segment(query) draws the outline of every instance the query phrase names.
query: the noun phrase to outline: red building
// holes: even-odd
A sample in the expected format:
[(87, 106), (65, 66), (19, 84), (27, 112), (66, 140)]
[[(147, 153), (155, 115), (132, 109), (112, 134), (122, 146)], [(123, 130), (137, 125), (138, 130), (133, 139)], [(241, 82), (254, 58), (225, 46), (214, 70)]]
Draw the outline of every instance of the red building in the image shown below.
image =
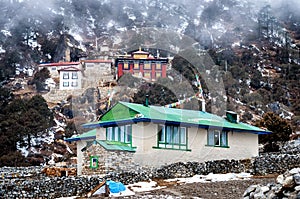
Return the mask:
[(160, 58), (151, 56), (148, 52), (143, 51), (139, 50), (140, 51), (136, 51), (131, 54), (131, 56), (125, 56), (121, 58), (117, 58), (115, 62), (116, 65), (118, 78), (119, 78), (125, 73), (130, 73), (134, 76), (147, 79), (153, 81), (157, 80), (160, 77), (166, 77), (166, 71), (168, 62), (168, 58)]

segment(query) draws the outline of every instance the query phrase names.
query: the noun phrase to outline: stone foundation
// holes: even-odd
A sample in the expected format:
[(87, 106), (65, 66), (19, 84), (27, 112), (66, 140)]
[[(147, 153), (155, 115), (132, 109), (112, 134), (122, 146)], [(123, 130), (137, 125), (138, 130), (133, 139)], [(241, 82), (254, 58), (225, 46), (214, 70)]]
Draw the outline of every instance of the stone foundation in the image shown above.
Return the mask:
[[(111, 172), (115, 172), (118, 173), (123, 171), (136, 170), (134, 169), (140, 166), (136, 164), (133, 159), (134, 152), (120, 151), (114, 150), (116, 151), (108, 151), (98, 144), (93, 144), (92, 146), (88, 147), (86, 151), (83, 154), (84, 159), (83, 160), (82, 171), (82, 175), (103, 175), (107, 174)], [(97, 156), (98, 158), (98, 167), (96, 168), (91, 168), (90, 165), (90, 157), (92, 156)]]

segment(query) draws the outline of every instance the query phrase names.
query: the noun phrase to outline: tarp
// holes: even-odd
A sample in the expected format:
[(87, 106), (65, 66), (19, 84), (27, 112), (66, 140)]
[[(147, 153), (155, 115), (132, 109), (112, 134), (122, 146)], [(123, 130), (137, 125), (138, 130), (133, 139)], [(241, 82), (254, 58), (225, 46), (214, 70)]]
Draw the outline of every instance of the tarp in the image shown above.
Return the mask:
[(108, 187), (109, 185), (109, 189), (111, 193), (119, 193), (126, 190), (126, 187), (121, 182), (117, 182), (110, 180), (108, 181), (107, 182)]

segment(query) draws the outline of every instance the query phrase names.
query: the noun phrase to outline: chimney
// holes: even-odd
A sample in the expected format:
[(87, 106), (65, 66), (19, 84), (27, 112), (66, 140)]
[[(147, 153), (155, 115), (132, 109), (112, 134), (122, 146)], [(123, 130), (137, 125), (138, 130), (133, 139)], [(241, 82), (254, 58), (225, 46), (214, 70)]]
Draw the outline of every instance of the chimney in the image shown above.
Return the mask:
[(201, 111), (205, 112), (206, 111), (205, 104), (205, 100), (203, 98), (201, 101)]
[(150, 106), (149, 105), (149, 95), (146, 95), (145, 104), (146, 107)]
[(238, 114), (232, 111), (226, 111), (226, 119), (230, 122), (235, 123), (239, 123), (239, 118)]

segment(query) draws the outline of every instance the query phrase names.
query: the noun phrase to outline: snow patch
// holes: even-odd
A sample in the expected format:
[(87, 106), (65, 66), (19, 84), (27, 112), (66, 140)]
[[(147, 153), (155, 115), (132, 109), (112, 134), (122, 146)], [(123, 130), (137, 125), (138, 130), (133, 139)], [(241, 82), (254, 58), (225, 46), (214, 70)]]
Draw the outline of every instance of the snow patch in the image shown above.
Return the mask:
[[(251, 174), (247, 173), (235, 173), (219, 174), (215, 174), (211, 173), (207, 175), (196, 175), (192, 177), (186, 178), (178, 178), (163, 180), (166, 182), (176, 182), (180, 184), (189, 183), (201, 183), (218, 182), (222, 181), (239, 180), (249, 180), (252, 176)], [(135, 195), (135, 193), (151, 191), (155, 190), (160, 189), (166, 188), (166, 186), (159, 186), (158, 187), (157, 182), (151, 180), (148, 182), (140, 182), (132, 184), (126, 185), (126, 190), (122, 192), (114, 194), (110, 194), (111, 197), (118, 197), (131, 196)]]

